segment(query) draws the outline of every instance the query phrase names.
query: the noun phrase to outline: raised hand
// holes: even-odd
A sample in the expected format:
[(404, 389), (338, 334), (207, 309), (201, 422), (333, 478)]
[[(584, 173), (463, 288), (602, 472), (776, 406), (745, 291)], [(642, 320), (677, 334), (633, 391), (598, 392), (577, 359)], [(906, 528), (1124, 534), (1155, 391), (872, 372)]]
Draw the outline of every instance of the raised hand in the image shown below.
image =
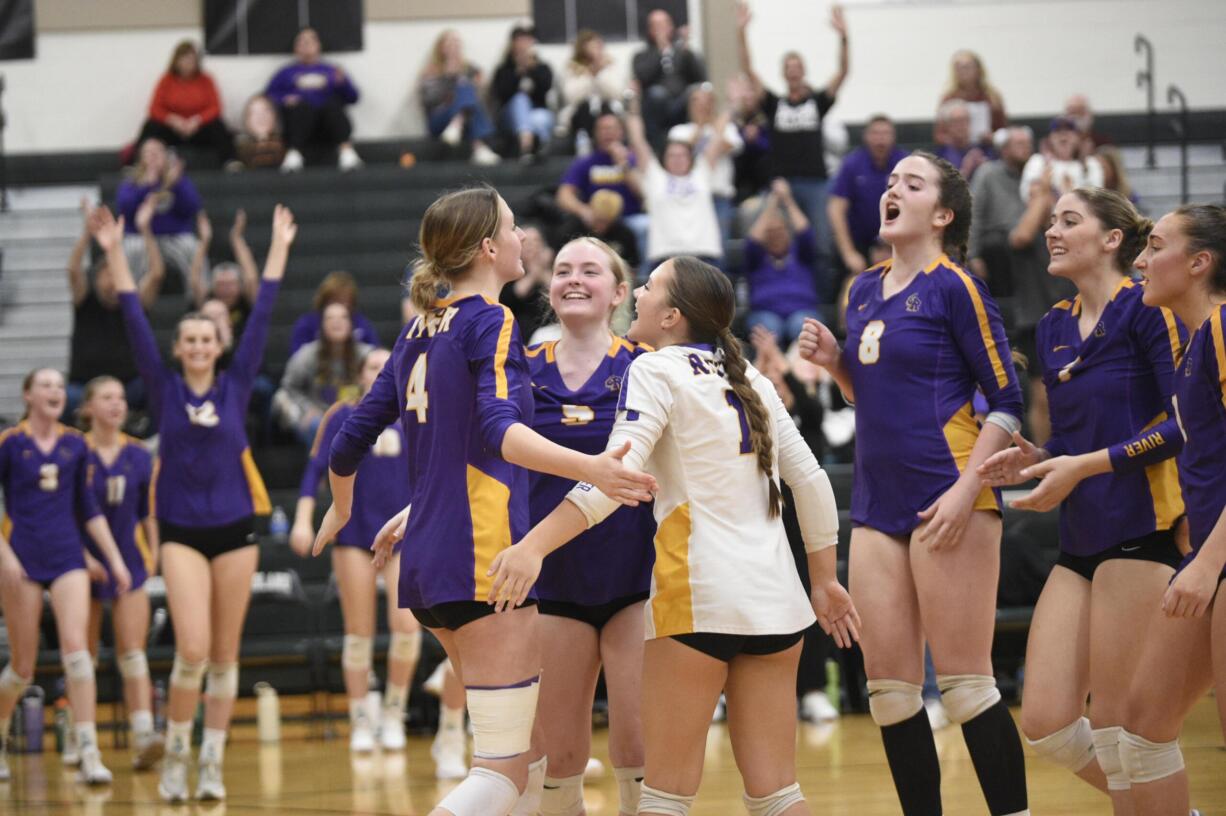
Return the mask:
[(288, 248), (296, 238), (297, 228), (292, 211), (283, 205), (277, 204), (274, 211), (272, 226), (272, 245)]
[(798, 338), (799, 353), (802, 358), (822, 367), (827, 368), (837, 365), (840, 351), (837, 341), (832, 332), (824, 324), (813, 318), (805, 318), (803, 330)]
[(247, 221), (247, 215), (244, 209), (240, 208), (235, 212), (234, 220), (230, 230), (230, 237), (231, 241), (240, 240), (244, 238)]
[(841, 5), (836, 4), (831, 7), (831, 15), (830, 22), (831, 28), (843, 38), (847, 37), (848, 31), (843, 9)]
[(748, 4), (745, 0), (740, 0), (736, 6), (736, 24), (738, 29), (742, 30), (746, 30), (752, 20), (752, 12)]
[(210, 219), (205, 211), (202, 210), (197, 213), (197, 234), (200, 244), (205, 247), (210, 246), (213, 236), (213, 231)]
[(124, 233), (124, 220), (122, 216), (116, 219), (109, 209), (103, 205), (91, 210), (87, 218), (87, 223), (91, 234), (102, 249), (107, 252), (122, 245)]

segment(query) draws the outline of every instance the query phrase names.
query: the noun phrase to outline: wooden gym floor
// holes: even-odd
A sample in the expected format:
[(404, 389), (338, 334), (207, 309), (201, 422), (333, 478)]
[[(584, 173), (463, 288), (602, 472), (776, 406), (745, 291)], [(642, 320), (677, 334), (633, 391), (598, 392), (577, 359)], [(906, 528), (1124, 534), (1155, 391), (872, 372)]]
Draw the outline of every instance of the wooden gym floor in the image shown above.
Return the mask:
[[(0, 814), (136, 814), (140, 816), (259, 814), (322, 816), (345, 814), (413, 816), (427, 813), (452, 784), (435, 782), (427, 737), (411, 737), (407, 753), (352, 759), (343, 736), (332, 739), (306, 738), (305, 729), (288, 725), (281, 744), (259, 745), (253, 727), (238, 727), (227, 750), (225, 776), (229, 799), (224, 805), (167, 807), (158, 801), (156, 772), (136, 774), (128, 768), (126, 752), (106, 749), (104, 758), (117, 777), (111, 787), (90, 790), (74, 783), (71, 771), (62, 770), (56, 753), (9, 756), (14, 780), (0, 786)], [(876, 728), (867, 716), (857, 714), (827, 726), (800, 725), (798, 759), (799, 779), (815, 816), (875, 816), (899, 812)], [(1213, 700), (1199, 702), (1185, 728), (1182, 744), (1192, 783), (1192, 802), (1206, 816), (1226, 813), (1226, 757)], [(1059, 769), (1027, 752), (1031, 809), (1036, 816), (1109, 814), (1105, 798)], [(710, 731), (704, 780), (693, 811), (694, 816), (731, 816), (744, 813), (739, 780), (724, 727), (717, 724)], [(947, 814), (984, 814), (986, 810), (958, 728), (947, 728), (936, 735), (942, 760), (944, 801)], [(617, 816), (617, 794), (611, 771), (586, 785), (588, 816)], [(596, 732), (594, 754), (605, 759), (605, 732)]]

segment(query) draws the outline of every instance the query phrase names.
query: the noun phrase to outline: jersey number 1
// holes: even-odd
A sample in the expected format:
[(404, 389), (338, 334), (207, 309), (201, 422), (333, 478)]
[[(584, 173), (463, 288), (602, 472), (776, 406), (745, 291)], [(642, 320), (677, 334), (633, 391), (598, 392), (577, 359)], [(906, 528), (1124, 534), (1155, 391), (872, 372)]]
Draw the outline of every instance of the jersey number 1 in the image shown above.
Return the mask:
[(748, 419), (742, 402), (733, 390), (729, 389), (725, 393), (727, 403), (737, 412), (741, 436), (739, 449), (741, 454), (748, 454), (753, 452), (753, 448)]
[(416, 360), (409, 374), (404, 409), (406, 414), (411, 411), (415, 412), (417, 422), (423, 424), (427, 422), (428, 394), (426, 389), (427, 355), (422, 353)]
[(880, 343), (884, 330), (884, 322), (880, 320), (873, 320), (866, 324), (862, 332), (858, 352), (859, 360), (862, 364), (869, 365), (877, 363), (880, 356)]

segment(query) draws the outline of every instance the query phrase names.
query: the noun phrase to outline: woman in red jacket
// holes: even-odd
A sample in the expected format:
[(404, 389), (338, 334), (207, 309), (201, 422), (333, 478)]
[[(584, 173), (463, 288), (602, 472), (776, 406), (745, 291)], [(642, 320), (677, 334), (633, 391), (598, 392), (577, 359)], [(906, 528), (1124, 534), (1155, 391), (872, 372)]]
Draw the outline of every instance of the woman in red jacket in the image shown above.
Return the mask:
[(193, 42), (185, 40), (176, 45), (169, 67), (156, 86), (149, 110), (149, 116), (138, 139), (138, 145), (148, 138), (157, 138), (170, 147), (186, 144), (212, 148), (223, 164), (235, 160), (233, 137), (221, 118), (220, 98), (213, 78), (201, 70), (199, 51)]

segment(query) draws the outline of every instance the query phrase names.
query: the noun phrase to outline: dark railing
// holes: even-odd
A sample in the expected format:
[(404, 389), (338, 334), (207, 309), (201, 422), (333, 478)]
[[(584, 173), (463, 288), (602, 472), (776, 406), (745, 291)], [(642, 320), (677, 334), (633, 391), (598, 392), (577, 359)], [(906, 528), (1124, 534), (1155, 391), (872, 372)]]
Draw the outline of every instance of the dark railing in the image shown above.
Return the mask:
[(1188, 109), (1186, 95), (1174, 84), (1168, 86), (1167, 93), (1167, 102), (1171, 105), (1177, 105), (1176, 110), (1178, 118), (1172, 123), (1180, 142), (1180, 190), (1181, 204), (1187, 204), (1189, 200), (1189, 170), (1188, 147), (1189, 138)]
[[(9, 207), (8, 194), (7, 163), (4, 148), (3, 136), (6, 125), (6, 118), (1, 103), (0, 106), (0, 212), (7, 212)], [(0, 104), (2, 99), (5, 88), (5, 76), (0, 73)]]
[(1143, 34), (1136, 34), (1134, 41), (1134, 53), (1145, 53), (1145, 69), (1137, 71), (1136, 80), (1137, 88), (1146, 88), (1146, 115), (1147, 141), (1146, 166), (1151, 169), (1156, 167), (1155, 144), (1155, 126), (1156, 110), (1154, 94), (1154, 53), (1152, 44)]

